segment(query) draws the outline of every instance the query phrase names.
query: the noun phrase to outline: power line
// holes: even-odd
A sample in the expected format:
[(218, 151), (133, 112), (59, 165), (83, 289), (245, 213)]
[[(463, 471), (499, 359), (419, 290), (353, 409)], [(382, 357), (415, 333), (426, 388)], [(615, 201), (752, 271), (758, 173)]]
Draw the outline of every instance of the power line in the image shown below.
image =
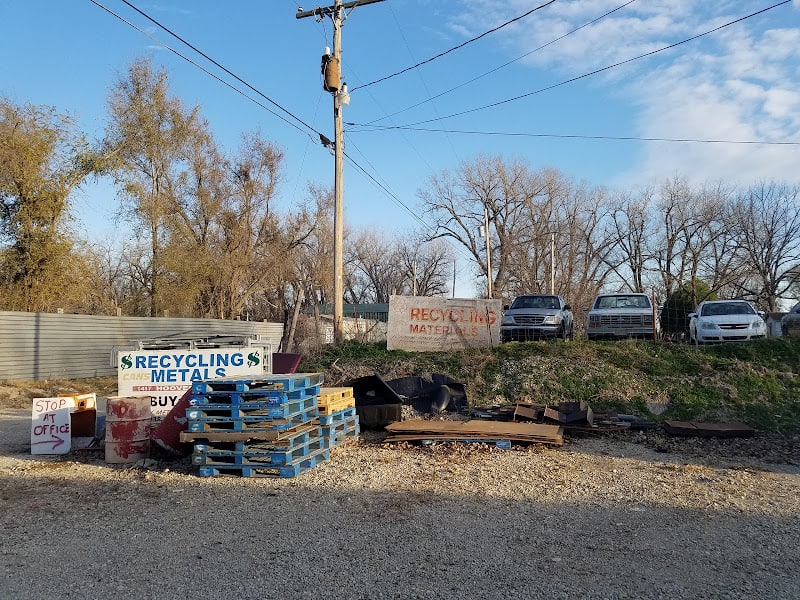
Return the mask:
[[(522, 132), (511, 132), (443, 129), (417, 127), (411, 126), (383, 126), (370, 124), (371, 129), (362, 129), (358, 132), (394, 130), (431, 132), (438, 133), (493, 136), (544, 138), (598, 140), (627, 141), (668, 142), (676, 142), (706, 144), (724, 144), (757, 145), (788, 146), (800, 146), (800, 142), (786, 141), (738, 140), (685, 138), (672, 138), (600, 135), (534, 133)], [(351, 126), (361, 126), (356, 123), (346, 123)]]
[(532, 9), (527, 12), (504, 23), (458, 45), (416, 64), (389, 75), (359, 86), (352, 88), (351, 92), (369, 86), (382, 82), (431, 62), (482, 38), (526, 17), (535, 12), (555, 2), (557, 0), (551, 0), (543, 4)]
[(433, 118), (409, 124), (409, 126), (415, 126), (456, 117), (492, 108), (560, 87), (597, 74), (676, 47), (718, 31), (783, 5), (793, 2), (793, 0), (784, 0), (775, 4), (686, 39), (640, 55), (589, 72), (552, 85), (517, 96), (478, 107), (451, 114), (444, 117)]
[[(433, 235), (438, 231), (425, 221), (401, 200), (395, 194), (368, 172), (357, 162), (345, 152), (344, 155), (352, 165), (360, 171), (379, 189), (397, 204), (404, 209), (429, 232)], [(455, 252), (468, 261), (474, 258), (469, 254), (466, 249), (458, 245), (450, 245)]]
[[(199, 64), (163, 42), (105, 6), (96, 0), (89, 0), (94, 4), (158, 44), (199, 69), (267, 111), (304, 134), (309, 135), (307, 131), (303, 130), (295, 124), (257, 100), (247, 95), (237, 88)], [(254, 87), (211, 58), (206, 54), (136, 7), (126, 0), (121, 0), (128, 6), (205, 58), (257, 94), (318, 136), (322, 135), (301, 119)]]
[[(244, 97), (306, 135), (309, 135), (299, 127), (257, 100), (247, 95), (237, 88), (181, 53), (108, 8), (96, 0), (89, 0), (94, 4), (153, 41), (199, 69)], [(247, 87), (265, 99), (304, 126), (319, 136), (323, 135), (301, 119), (271, 99), (187, 41), (136, 7), (126, 0), (121, 0), (128, 6), (202, 56)], [(430, 225), (423, 220), (394, 193), (345, 152), (344, 155), (352, 165), (364, 174), (367, 178), (390, 198), (423, 225), (426, 229), (431, 230)]]
[(360, 171), (392, 200), (399, 206), (405, 210), (413, 217), (427, 228), (430, 226), (422, 219), (393, 192), (390, 190), (374, 176), (371, 174), (348, 154), (344, 151), (344, 155), (352, 165)]
[(628, 0), (627, 2), (591, 20), (548, 42), (539, 46), (524, 54), (460, 84), (439, 93), (405, 108), (370, 122), (375, 123), (413, 109), (448, 94), (477, 81), (506, 67), (525, 58), (530, 55), (560, 41), (584, 28), (594, 24), (608, 16), (626, 7), (637, 0)]

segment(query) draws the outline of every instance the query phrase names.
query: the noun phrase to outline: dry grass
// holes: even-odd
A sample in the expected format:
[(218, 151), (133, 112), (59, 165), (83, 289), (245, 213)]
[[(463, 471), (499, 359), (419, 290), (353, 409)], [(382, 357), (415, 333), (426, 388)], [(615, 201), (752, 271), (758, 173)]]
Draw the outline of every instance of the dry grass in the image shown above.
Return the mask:
[(27, 409), (31, 407), (33, 398), (53, 397), (63, 394), (95, 393), (99, 396), (115, 395), (117, 388), (117, 376), (112, 376), (70, 380), (15, 381), (6, 381), (0, 382), (0, 408), (20, 408)]

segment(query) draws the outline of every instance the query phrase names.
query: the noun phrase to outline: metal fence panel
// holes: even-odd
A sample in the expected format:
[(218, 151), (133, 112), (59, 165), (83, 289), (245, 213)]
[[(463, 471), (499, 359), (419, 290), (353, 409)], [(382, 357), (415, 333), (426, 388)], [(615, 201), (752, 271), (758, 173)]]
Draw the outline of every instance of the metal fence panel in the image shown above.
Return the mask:
[(0, 380), (36, 380), (62, 378), (67, 379), (115, 375), (116, 371), (112, 357), (113, 349), (123, 347), (133, 347), (139, 340), (194, 338), (217, 336), (250, 337), (270, 342), (274, 352), (278, 349), (283, 331), (282, 323), (201, 319), (96, 316), (67, 314), (10, 312), (0, 311)]

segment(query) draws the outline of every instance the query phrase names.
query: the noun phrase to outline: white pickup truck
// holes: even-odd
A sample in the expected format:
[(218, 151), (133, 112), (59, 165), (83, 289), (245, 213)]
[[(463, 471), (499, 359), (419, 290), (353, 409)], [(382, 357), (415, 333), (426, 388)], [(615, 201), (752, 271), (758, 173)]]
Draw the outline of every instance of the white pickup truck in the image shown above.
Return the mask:
[(652, 339), (658, 332), (658, 321), (655, 316), (652, 303), (647, 295), (642, 293), (616, 293), (598, 295), (587, 315), (587, 335), (589, 340), (635, 338)]

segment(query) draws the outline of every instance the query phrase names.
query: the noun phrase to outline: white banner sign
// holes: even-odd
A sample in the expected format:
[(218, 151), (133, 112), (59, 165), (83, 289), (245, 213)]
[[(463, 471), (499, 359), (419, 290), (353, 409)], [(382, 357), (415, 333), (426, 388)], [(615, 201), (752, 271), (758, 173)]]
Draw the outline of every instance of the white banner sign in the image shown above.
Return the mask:
[(75, 405), (74, 397), (56, 397), (54, 398), (34, 398), (32, 408), (31, 435), (31, 454), (67, 454), (71, 448), (71, 422), (70, 413)]
[(476, 347), (485, 347), (497, 345), (499, 341), (501, 314), (501, 301), (485, 299), (451, 299), (428, 297), (394, 296), (390, 296), (387, 338), (387, 348), (417, 351), (435, 351)]
[(271, 356), (264, 357), (270, 350), (265, 346), (257, 347), (201, 349), (197, 350), (150, 350), (119, 352), (118, 357), (118, 396), (151, 396), (152, 413), (158, 420), (168, 413), (194, 381), (237, 376), (259, 377), (271, 371)]

